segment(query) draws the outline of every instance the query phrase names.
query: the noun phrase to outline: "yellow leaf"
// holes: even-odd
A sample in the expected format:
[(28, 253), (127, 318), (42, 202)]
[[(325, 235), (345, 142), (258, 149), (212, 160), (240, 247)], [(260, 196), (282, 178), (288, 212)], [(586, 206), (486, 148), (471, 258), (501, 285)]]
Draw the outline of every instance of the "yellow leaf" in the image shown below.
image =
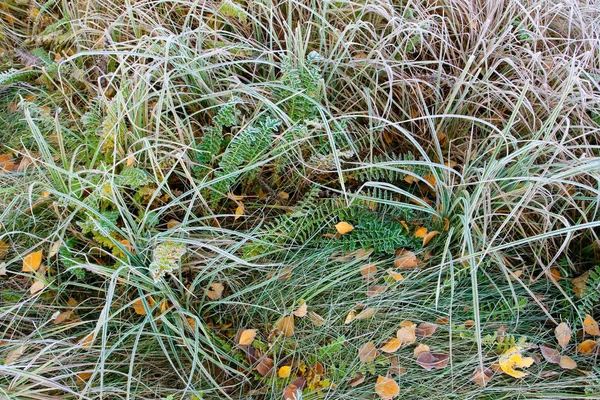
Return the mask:
[(389, 377), (378, 376), (377, 382), (375, 386), (375, 391), (380, 398), (384, 400), (389, 400), (393, 399), (398, 396), (399, 392), (399, 386), (392, 378), (388, 376)]
[(579, 353), (586, 355), (592, 354), (594, 351), (595, 346), (596, 348), (597, 342), (589, 339), (579, 344), (577, 348)]
[(283, 378), (284, 379), (289, 377), (291, 373), (291, 367), (289, 366), (283, 366), (279, 368), (278, 373), (279, 378)]
[(352, 322), (355, 319), (356, 315), (355, 311), (353, 310), (351, 310), (347, 315), (344, 324), (348, 324)]
[(517, 378), (522, 378), (528, 374), (522, 371), (518, 371), (514, 368), (526, 368), (532, 365), (534, 361), (532, 357), (523, 357), (520, 352), (522, 347), (513, 347), (508, 350), (500, 357), (499, 362), (500, 367), (504, 373), (510, 376)]
[(234, 220), (236, 220), (238, 219), (244, 214), (245, 208), (244, 204), (241, 201), (235, 211), (235, 215)]
[(577, 367), (577, 363), (574, 360), (567, 356), (561, 356), (560, 358), (559, 365), (564, 369), (570, 369), (568, 370), (574, 369)]
[(391, 338), (386, 341), (386, 343), (381, 347), (381, 351), (385, 352), (386, 353), (392, 353), (396, 351), (401, 347), (402, 343), (402, 341), (398, 338)]
[(372, 280), (375, 276), (377, 271), (377, 267), (375, 265), (365, 264), (360, 267), (360, 271), (362, 276), (367, 280)]
[(361, 346), (360, 347), (358, 351), (359, 360), (363, 363), (369, 363), (371, 362), (377, 357), (378, 353), (377, 349), (375, 347), (374, 343), (371, 341), (366, 343)]
[(395, 280), (393, 281), (399, 282), (404, 280), (403, 276), (400, 273), (396, 272), (392, 269), (388, 269), (387, 271), (388, 275), (392, 277)]
[(0, 241), (0, 259), (1, 259), (5, 258), (8, 253), (9, 246), (8, 243), (6, 243), (2, 241)]
[(37, 270), (41, 264), (42, 258), (42, 251), (38, 251), (28, 255), (24, 258), (23, 263), (22, 271), (25, 272), (33, 272)]
[(418, 227), (415, 231), (414, 236), (420, 238), (425, 238), (427, 234), (428, 231), (426, 227)]
[(298, 317), (302, 317), (306, 316), (307, 312), (307, 304), (304, 302), (303, 301), (296, 311), (293, 312), (294, 316)]
[(335, 227), (338, 233), (342, 235), (346, 234), (352, 231), (354, 228), (351, 224), (342, 221), (335, 225)]
[(206, 290), (205, 292), (207, 297), (208, 297), (212, 300), (217, 300), (221, 298), (224, 290), (224, 285), (220, 283), (216, 282), (210, 285), (210, 290)]
[(76, 374), (77, 378), (83, 382), (85, 382), (89, 380), (92, 377), (93, 373), (94, 372), (80, 372)]
[(275, 325), (275, 329), (277, 329), (283, 333), (285, 337), (292, 337), (294, 334), (294, 329), (295, 323), (293, 314), (289, 316), (287, 316), (283, 317), (277, 321)]
[(277, 194), (279, 198), (283, 200), (287, 200), (289, 199), (289, 195), (288, 193), (284, 191), (281, 191)]
[(414, 343), (416, 340), (416, 326), (414, 323), (410, 323), (410, 325), (402, 326), (397, 332), (397, 337), (401, 342), (402, 345), (408, 345)]
[(133, 166), (135, 163), (135, 159), (133, 155), (129, 155), (126, 160), (126, 166), (129, 167)]
[(584, 329), (587, 334), (595, 336), (600, 336), (600, 330), (597, 322), (588, 314), (587, 314), (584, 320)]
[(420, 344), (415, 348), (413, 353), (415, 358), (418, 358), (419, 354), (423, 353), (424, 352), (430, 352), (430, 347), (424, 344)]
[(40, 280), (36, 280), (32, 285), (30, 288), (30, 294), (33, 295), (39, 292), (45, 288), (46, 286), (44, 282)]
[[(132, 305), (136, 314), (141, 315), (146, 315), (146, 311), (142, 298), (140, 298), (135, 301), (134, 301)], [(155, 303), (152, 297), (148, 296), (150, 297), (145, 298), (148, 304), (148, 308), (152, 308), (153, 307)]]
[(572, 332), (568, 325), (564, 322), (561, 322), (555, 329), (555, 336), (560, 346), (564, 349), (569, 342), (570, 341)]
[(241, 332), (238, 342), (239, 345), (244, 346), (250, 346), (254, 340), (257, 334), (257, 330), (255, 329), (246, 329)]
[(432, 238), (439, 234), (441, 232), (435, 231), (430, 231), (432, 232), (428, 232), (423, 238), (423, 246), (426, 246)]

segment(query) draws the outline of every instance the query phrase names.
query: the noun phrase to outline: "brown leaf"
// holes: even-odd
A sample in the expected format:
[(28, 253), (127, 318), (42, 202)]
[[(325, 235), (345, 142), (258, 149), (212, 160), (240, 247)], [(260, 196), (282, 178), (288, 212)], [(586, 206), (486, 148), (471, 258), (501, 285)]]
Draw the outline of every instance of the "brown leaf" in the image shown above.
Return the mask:
[(359, 358), (362, 363), (367, 363), (371, 362), (377, 357), (379, 353), (375, 347), (374, 343), (371, 341), (364, 344), (360, 347), (358, 352)]
[(324, 318), (318, 314), (312, 311), (308, 313), (309, 317), (315, 326), (317, 326), (317, 327), (322, 325), (326, 322)]
[(69, 311), (64, 311), (59, 314), (54, 320), (54, 324), (57, 325), (61, 323), (70, 318), (73, 312), (72, 310), (67, 310)]
[(307, 304), (304, 302), (302, 302), (300, 306), (294, 311), (293, 315), (300, 318), (306, 316), (307, 312)]
[(95, 339), (95, 333), (92, 331), (87, 335), (82, 338), (79, 342), (79, 344), (83, 347), (90, 347), (92, 346)]
[(33, 295), (34, 295), (44, 289), (46, 286), (44, 282), (40, 280), (36, 280), (32, 285), (30, 288), (30, 294)]
[(429, 337), (433, 335), (436, 331), (438, 327), (438, 325), (426, 322), (420, 323), (417, 327), (415, 332), (417, 336), (424, 337)]
[(411, 323), (411, 325), (407, 325), (400, 328), (397, 332), (397, 338), (401, 341), (402, 345), (408, 345), (414, 343), (416, 340), (416, 325)]
[(465, 328), (472, 328), (476, 326), (474, 325), (476, 325), (474, 320), (466, 320), (464, 324)]
[(431, 239), (440, 233), (441, 232), (435, 231), (430, 231), (432, 232), (428, 232), (423, 238), (423, 244), (421, 245), (425, 246), (429, 243)]
[(14, 171), (15, 169), (15, 163), (12, 155), (10, 154), (0, 154), (0, 173), (4, 171)]
[(54, 257), (58, 252), (60, 248), (61, 244), (61, 242), (62, 241), (58, 240), (54, 242), (49, 251), (48, 256), (49, 259)]
[(401, 366), (400, 365), (398, 360), (395, 356), (391, 358), (391, 364), (388, 369), (388, 374), (399, 376), (406, 374), (407, 369)]
[(390, 269), (387, 270), (388, 275), (391, 276), (394, 281), (399, 282), (404, 280), (404, 277), (399, 273), (390, 268)]
[(87, 372), (80, 372), (76, 374), (77, 378), (82, 382), (86, 382), (93, 376), (93, 372), (89, 371), (85, 371)]
[(365, 264), (360, 267), (360, 272), (364, 279), (368, 281), (372, 280), (375, 276), (377, 272), (377, 268), (375, 265)]
[(367, 308), (363, 310), (358, 314), (356, 315), (354, 319), (357, 320), (362, 320), (367, 319), (371, 317), (375, 314), (376, 310), (373, 308)]
[(560, 362), (560, 353), (556, 350), (543, 345), (539, 345), (542, 355), (546, 361), (550, 363), (557, 364)]
[[(132, 305), (136, 314), (141, 315), (146, 315), (146, 311), (142, 298), (138, 298)], [(148, 308), (151, 309), (155, 304), (155, 302), (151, 296), (147, 296), (146, 300), (148, 304)]]
[(561, 356), (559, 361), (559, 365), (564, 369), (570, 369), (568, 370), (575, 369), (577, 366), (576, 362), (569, 357), (567, 356)]
[(295, 385), (294, 384), (290, 384), (285, 387), (283, 393), (283, 400), (301, 400), (302, 398), (301, 390)]
[(299, 390), (303, 390), (306, 384), (306, 378), (302, 376), (298, 377), (292, 381), (292, 384), (296, 386)]
[(568, 325), (564, 322), (561, 322), (555, 329), (555, 336), (559, 344), (563, 349), (564, 350), (569, 342), (571, 338), (572, 333), (571, 330)]
[(352, 322), (355, 319), (356, 315), (354, 310), (351, 310), (347, 315), (345, 319), (345, 320), (344, 324), (348, 324)]
[(436, 324), (441, 325), (447, 325), (449, 323), (449, 319), (446, 317), (438, 317), (435, 322)]
[(9, 364), (17, 360), (22, 357), (28, 347), (28, 345), (21, 345), (21, 346), (8, 352), (5, 361), (4, 359), (4, 364)]
[(358, 386), (364, 382), (365, 381), (365, 377), (362, 373), (358, 372), (356, 374), (348, 383), (350, 387), (354, 387)]
[(212, 300), (219, 300), (222, 296), (224, 289), (224, 285), (218, 282), (215, 282), (210, 285), (209, 289), (205, 290), (205, 293), (207, 297)]
[(600, 336), (600, 330), (597, 322), (588, 314), (586, 314), (586, 316), (584, 320), (584, 329), (587, 334), (595, 336)]
[(402, 250), (398, 252), (394, 262), (394, 267), (402, 269), (406, 269), (417, 268), (419, 261), (416, 256), (412, 251)]
[(596, 341), (588, 339), (584, 341), (577, 346), (577, 349), (580, 354), (588, 355), (593, 353), (597, 343)]
[(338, 233), (342, 235), (344, 235), (352, 231), (354, 228), (351, 224), (342, 221), (335, 225), (335, 227)]
[(399, 385), (395, 381), (395, 380), (388, 376), (386, 377), (378, 376), (377, 382), (375, 386), (375, 391), (380, 398), (384, 400), (389, 400), (393, 399), (398, 396), (399, 392)]
[(274, 362), (271, 358), (264, 356), (259, 361), (256, 367), (256, 369), (259, 373), (260, 374), (265, 377), (270, 377), (274, 375), (275, 370), (274, 366)]
[(241, 333), (238, 340), (238, 344), (242, 346), (250, 346), (254, 340), (257, 334), (257, 329), (246, 329), (241, 332)]
[(581, 298), (583, 294), (587, 287), (587, 281), (589, 278), (589, 272), (586, 272), (580, 276), (572, 279), (573, 290), (578, 298)]
[(430, 352), (430, 347), (426, 345), (421, 343), (414, 349), (413, 354), (415, 358), (418, 358), (419, 355), (424, 352)]
[(484, 367), (483, 370), (481, 367), (477, 367), (474, 373), (470, 376), (470, 380), (476, 384), (481, 387), (485, 387), (489, 382), (492, 378), (493, 374), (492, 370)]
[(387, 291), (388, 287), (388, 286), (381, 285), (377, 285), (369, 288), (365, 295), (368, 297), (373, 297), (383, 293)]
[(292, 337), (294, 334), (294, 330), (295, 324), (294, 317), (293, 315), (289, 315), (281, 318), (276, 322), (274, 328), (280, 331), (284, 334), (285, 337)]
[(395, 338), (389, 338), (381, 348), (381, 352), (382, 351), (386, 353), (391, 353), (395, 352), (401, 347), (402, 343), (401, 339)]
[(22, 269), (23, 272), (33, 272), (37, 270), (41, 264), (42, 258), (42, 251), (36, 251), (38, 252), (31, 253), (26, 256), (23, 260), (23, 264)]
[(422, 352), (418, 355), (417, 360), (417, 364), (426, 370), (429, 371), (433, 369), (441, 369), (446, 367), (450, 358), (447, 354), (439, 353)]
[(9, 246), (8, 243), (1, 241), (0, 242), (0, 259), (4, 259), (8, 253)]
[(235, 220), (239, 219), (243, 214), (244, 216), (245, 207), (243, 203), (241, 202), (240, 202), (235, 211), (235, 215), (234, 220)]

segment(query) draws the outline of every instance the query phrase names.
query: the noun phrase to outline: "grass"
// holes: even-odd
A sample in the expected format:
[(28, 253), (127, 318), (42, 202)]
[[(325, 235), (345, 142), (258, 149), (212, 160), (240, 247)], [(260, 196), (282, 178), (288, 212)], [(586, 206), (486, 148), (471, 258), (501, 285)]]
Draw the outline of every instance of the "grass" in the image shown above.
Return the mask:
[[(281, 399), (284, 388), (300, 375), (308, 380), (302, 399), (375, 399), (376, 378), (395, 371), (401, 398), (599, 398), (600, 376), (596, 354), (581, 354), (584, 317), (599, 317), (600, 80), (598, 10), (593, 2), (514, 1), (473, 3), (459, 0), (411, 2), (381, 1), (102, 1), (61, 2), (8, 0), (0, 5), (0, 240), (8, 246), (0, 255), (0, 396), (9, 399)], [(427, 371), (415, 363), (412, 345), (362, 364), (357, 349), (372, 340), (379, 348), (404, 322), (439, 322), (435, 335), (417, 341), (450, 356), (447, 368)], [(514, 344), (536, 360), (522, 380), (497, 372), (484, 388), (469, 379), (477, 367), (490, 367)], [(539, 344), (559, 349), (553, 331), (561, 321), (570, 325), (574, 336), (561, 354), (573, 357), (579, 369), (566, 370), (541, 358)], [(399, 248), (415, 252), (420, 261), (418, 268), (403, 270), (400, 283), (387, 276)], [(290, 378), (262, 376), (251, 354), (257, 351), (292, 370)], [(295, 318), (295, 335), (286, 338), (273, 329), (278, 320), (294, 311), (305, 301), (310, 315)], [(44, 269), (22, 272), (24, 256), (42, 250)], [(250, 351), (235, 340), (242, 328), (259, 331)], [(344, 324), (349, 311), (377, 310), (373, 317)], [(424, 246), (415, 233), (418, 226), (441, 232)], [(366, 282), (359, 271), (365, 263), (378, 266), (374, 282)], [(332, 239), (339, 221), (352, 223), (354, 231)], [(205, 292), (220, 283), (225, 291), (214, 301)], [(185, 248), (181, 261), (156, 257)], [(373, 285), (388, 286), (384, 294), (365, 296)], [(358, 372), (366, 376), (363, 385), (349, 385)], [(34, 281), (44, 282), (44, 290), (30, 294)], [(166, 269), (161, 279), (152, 279), (155, 268)]]

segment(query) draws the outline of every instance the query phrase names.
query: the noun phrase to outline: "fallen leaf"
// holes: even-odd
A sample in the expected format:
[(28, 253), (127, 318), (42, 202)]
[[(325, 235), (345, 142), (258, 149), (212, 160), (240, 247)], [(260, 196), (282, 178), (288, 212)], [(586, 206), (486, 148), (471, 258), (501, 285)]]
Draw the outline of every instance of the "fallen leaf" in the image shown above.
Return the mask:
[(230, 192), (228, 192), (227, 195), (228, 198), (234, 201), (240, 201), (244, 199), (245, 197), (245, 195), (236, 195)]
[(80, 372), (76, 374), (77, 378), (82, 382), (86, 382), (93, 376), (93, 372), (87, 371), (85, 372)]
[(5, 262), (0, 262), (0, 276), (5, 276), (7, 273), (6, 266)]
[(414, 236), (418, 238), (425, 238), (427, 234), (428, 230), (426, 227), (418, 227), (415, 231)]
[(294, 311), (293, 315), (300, 318), (306, 316), (307, 312), (307, 304), (304, 302), (302, 302), (300, 306)]
[(546, 361), (550, 363), (557, 364), (560, 362), (560, 353), (556, 350), (543, 345), (539, 345), (542, 355)]
[(295, 316), (291, 315), (290, 316), (286, 316), (279, 319), (275, 324), (274, 328), (277, 329), (283, 333), (285, 337), (292, 337), (294, 334), (294, 330), (295, 324), (294, 317)]
[(415, 358), (418, 358), (419, 355), (424, 352), (430, 352), (430, 347), (427, 345), (421, 343), (414, 349), (413, 354)]
[(129, 155), (126, 160), (126, 166), (129, 167), (133, 166), (135, 163), (135, 157), (133, 155)]
[(543, 371), (540, 375), (540, 377), (544, 379), (556, 376), (561, 374), (560, 372), (556, 371)]
[(399, 385), (395, 381), (395, 380), (388, 376), (389, 377), (378, 376), (377, 382), (375, 386), (375, 391), (380, 398), (384, 400), (389, 400), (393, 399), (398, 396), (399, 392)]
[(381, 348), (381, 352), (382, 351), (386, 353), (391, 353), (395, 352), (401, 347), (402, 343), (401, 339), (395, 338), (389, 338)]
[(559, 344), (563, 349), (564, 350), (566, 346), (569, 342), (571, 338), (572, 333), (571, 330), (568, 325), (564, 322), (561, 322), (555, 329), (555, 336)]
[(94, 341), (95, 337), (95, 333), (93, 331), (91, 332), (80, 340), (79, 344), (83, 347), (91, 347)]
[(350, 387), (354, 387), (358, 386), (364, 382), (365, 381), (365, 377), (362, 373), (358, 372), (356, 374), (348, 383)]
[(472, 328), (476, 326), (474, 325), (476, 325), (474, 320), (466, 320), (464, 324), (465, 328)]
[(273, 376), (275, 367), (274, 366), (274, 361), (270, 358), (265, 356), (260, 359), (257, 366), (256, 365), (256, 369), (262, 376), (266, 377), (268, 377)]
[(7, 171), (13, 171), (15, 168), (15, 163), (12, 155), (10, 154), (0, 154), (0, 171), (4, 170)]
[(498, 362), (503, 372), (508, 375), (517, 378), (522, 378), (528, 374), (522, 371), (518, 371), (514, 368), (526, 368), (532, 365), (534, 361), (532, 357), (523, 357), (521, 353), (521, 347), (516, 346), (507, 350), (500, 358)]
[(167, 228), (169, 229), (173, 229), (180, 225), (181, 224), (178, 220), (172, 219), (170, 219), (167, 223)]
[(242, 331), (240, 335), (238, 340), (238, 344), (242, 346), (250, 346), (254, 340), (257, 334), (257, 329), (247, 329)]
[(426, 181), (432, 185), (433, 186), (435, 186), (436, 182), (436, 178), (435, 177), (432, 173), (428, 172), (429, 173), (426, 173), (424, 177), (423, 177), (425, 181)]
[(584, 329), (587, 334), (595, 336), (600, 336), (600, 330), (597, 322), (588, 314), (586, 314), (586, 316), (584, 320)]
[(4, 361), (4, 365), (9, 364), (17, 360), (22, 357), (28, 347), (28, 345), (21, 345), (21, 346), (8, 352), (6, 357)]
[(444, 231), (448, 231), (450, 226), (450, 222), (448, 218), (444, 217), (443, 218), (443, 227)]
[(58, 240), (54, 242), (50, 249), (48, 254), (48, 258), (53, 258), (58, 252), (60, 248), (61, 242), (62, 241)]
[(338, 233), (342, 235), (344, 235), (352, 231), (354, 228), (351, 224), (342, 221), (335, 225), (335, 227)]
[(423, 237), (423, 241), (422, 245), (425, 246), (430, 242), (432, 238), (439, 234), (441, 232), (436, 231), (432, 231), (430, 232), (429, 232)]
[(67, 310), (69, 311), (64, 311), (59, 314), (54, 320), (54, 324), (57, 325), (65, 321), (65, 320), (69, 319), (73, 312), (72, 310)]
[(425, 322), (421, 323), (417, 327), (415, 332), (417, 336), (424, 337), (429, 337), (433, 335), (436, 331), (438, 327), (436, 324)]
[(403, 179), (406, 183), (411, 184), (412, 184), (418, 181), (418, 180), (415, 176), (411, 175), (405, 175), (405, 177)]
[(302, 376), (297, 377), (293, 382), (292, 380), (292, 385), (295, 385), (298, 389), (300, 392), (305, 387), (306, 383), (306, 378)]
[(365, 264), (360, 267), (360, 270), (362, 277), (368, 281), (371, 280), (375, 277), (377, 271), (377, 267), (374, 265)]
[(394, 357), (391, 358), (391, 364), (388, 369), (388, 374), (399, 376), (405, 375), (407, 370), (399, 364), (398, 358), (394, 356)]
[(8, 243), (1, 241), (0, 242), (0, 259), (4, 259), (8, 253), (9, 246)]
[(377, 285), (369, 288), (365, 295), (368, 297), (373, 297), (383, 293), (387, 291), (388, 287), (388, 286), (381, 285)]
[(300, 389), (295, 385), (294, 384), (290, 384), (284, 388), (283, 395), (283, 400), (301, 400), (302, 398), (302, 393)]
[(569, 370), (577, 368), (577, 364), (574, 360), (567, 356), (561, 356), (560, 359), (559, 364), (563, 369), (567, 369)]
[(205, 290), (205, 293), (207, 297), (212, 300), (219, 300), (222, 296), (224, 289), (224, 285), (218, 282), (213, 282), (209, 287), (210, 289)]
[(418, 365), (419, 365), (426, 370), (429, 371), (433, 369), (441, 369), (446, 367), (449, 361), (449, 355), (441, 353), (421, 352), (417, 357), (416, 361)]
[(368, 363), (373, 361), (377, 356), (379, 354), (373, 342), (371, 341), (364, 344), (359, 348), (358, 352), (359, 360), (363, 363)]
[(561, 278), (561, 274), (559, 270), (554, 268), (549, 269), (550, 275), (555, 281), (559, 281)]
[(373, 308), (367, 308), (363, 310), (358, 314), (356, 315), (354, 319), (357, 320), (362, 320), (367, 319), (371, 317), (375, 314), (376, 310)]
[(31, 253), (26, 256), (23, 260), (23, 264), (22, 269), (23, 272), (33, 272), (37, 270), (41, 264), (42, 258), (42, 251), (36, 251), (38, 252)]
[(194, 318), (190, 317), (186, 317), (186, 320), (187, 322), (190, 326), (193, 332), (194, 331), (195, 333), (196, 327), (196, 320)]
[(240, 202), (235, 211), (235, 215), (234, 220), (235, 220), (239, 219), (244, 213), (245, 209), (244, 203)]
[(44, 282), (40, 280), (36, 280), (32, 285), (30, 288), (30, 294), (33, 295), (34, 295), (44, 289), (46, 286)]
[(403, 281), (404, 280), (403, 276), (399, 273), (390, 268), (390, 269), (387, 270), (388, 275), (391, 276), (394, 281), (399, 282)]
[[(141, 315), (146, 315), (146, 311), (142, 298), (138, 298), (132, 305), (136, 314)], [(145, 298), (148, 304), (148, 308), (152, 308), (155, 304), (153, 298), (149, 296), (149, 297)]]
[(575, 293), (578, 298), (581, 298), (584, 292), (587, 288), (587, 282), (589, 278), (589, 272), (587, 272), (576, 278), (573, 278), (571, 282), (573, 286), (573, 289)]
[(290, 196), (288, 195), (290, 194), (284, 191), (281, 191), (277, 193), (278, 197), (283, 200), (288, 200)]
[(449, 323), (449, 319), (446, 317), (438, 317), (435, 322), (436, 324), (441, 325), (447, 325)]
[(289, 377), (291, 373), (291, 367), (289, 366), (283, 366), (279, 368), (278, 373), (278, 377), (284, 379)]
[(401, 341), (402, 345), (408, 345), (414, 343), (416, 340), (416, 325), (411, 323), (411, 325), (401, 327), (397, 332), (397, 338)]
[(419, 261), (416, 256), (412, 251), (404, 250), (400, 250), (402, 251), (397, 252), (396, 257), (394, 263), (394, 267), (402, 269), (409, 269), (414, 268), (418, 266)]
[(588, 339), (579, 344), (577, 347), (578, 352), (582, 354), (587, 355), (592, 354), (594, 351), (595, 346), (596, 348), (597, 343), (596, 341)]
[(489, 382), (491, 380), (493, 375), (493, 371), (490, 369), (485, 367), (481, 368), (482, 367), (477, 367), (474, 373), (470, 376), (470, 380), (476, 384), (481, 387), (485, 387)]
[(312, 311), (308, 313), (309, 317), (315, 326), (317, 326), (317, 327), (322, 325), (326, 322), (324, 318), (318, 314)]

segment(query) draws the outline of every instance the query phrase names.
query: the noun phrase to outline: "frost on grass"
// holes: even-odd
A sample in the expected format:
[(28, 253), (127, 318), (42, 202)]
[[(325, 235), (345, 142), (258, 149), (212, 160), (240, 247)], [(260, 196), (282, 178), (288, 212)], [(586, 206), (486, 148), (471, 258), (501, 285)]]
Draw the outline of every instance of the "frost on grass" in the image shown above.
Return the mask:
[(156, 283), (166, 274), (174, 271), (181, 267), (181, 260), (186, 251), (186, 244), (170, 241), (161, 243), (156, 246), (153, 252), (153, 260), (149, 267), (154, 282)]

